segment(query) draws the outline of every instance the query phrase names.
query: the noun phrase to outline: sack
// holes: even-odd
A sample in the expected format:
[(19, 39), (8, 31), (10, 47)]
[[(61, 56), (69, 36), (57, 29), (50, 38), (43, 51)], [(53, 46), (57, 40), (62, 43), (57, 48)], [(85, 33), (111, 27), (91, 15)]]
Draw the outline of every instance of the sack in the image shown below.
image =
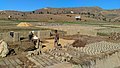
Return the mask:
[(0, 55), (0, 56), (5, 57), (6, 57), (6, 56), (9, 52), (7, 43), (3, 41), (0, 45), (1, 46), (3, 46), (3, 49)]

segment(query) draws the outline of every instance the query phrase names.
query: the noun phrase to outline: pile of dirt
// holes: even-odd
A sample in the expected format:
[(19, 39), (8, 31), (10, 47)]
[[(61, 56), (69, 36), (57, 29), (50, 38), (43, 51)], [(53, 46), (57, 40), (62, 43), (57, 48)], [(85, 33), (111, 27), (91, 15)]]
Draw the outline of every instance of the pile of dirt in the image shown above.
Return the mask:
[(76, 41), (72, 44), (73, 46), (74, 47), (85, 47), (85, 46), (87, 42), (87, 41), (79, 39), (78, 40), (74, 40)]
[(29, 27), (34, 25), (31, 24), (26, 22), (22, 22), (17, 25), (19, 27)]

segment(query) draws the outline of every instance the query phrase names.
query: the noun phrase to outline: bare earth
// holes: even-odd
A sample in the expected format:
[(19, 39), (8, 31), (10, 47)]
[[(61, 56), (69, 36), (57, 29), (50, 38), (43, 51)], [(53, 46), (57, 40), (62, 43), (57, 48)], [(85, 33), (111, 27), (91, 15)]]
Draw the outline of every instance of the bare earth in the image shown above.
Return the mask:
[[(47, 46), (42, 50), (46, 50), (54, 48), (54, 39), (49, 39), (51, 40), (45, 40), (48, 42), (46, 43), (41, 44)], [(68, 44), (72, 44), (74, 41), (75, 40), (70, 40), (62, 39), (62, 37), (59, 41), (59, 45), (60, 43), (63, 47), (64, 46)]]
[(67, 32), (67, 35), (71, 35), (78, 34), (78, 33), (82, 35), (96, 36), (97, 32), (96, 29), (101, 29), (106, 27), (93, 26), (88, 25), (90, 26), (75, 25), (61, 25), (59, 26), (35, 26), (38, 27), (44, 28), (55, 29), (65, 31)]

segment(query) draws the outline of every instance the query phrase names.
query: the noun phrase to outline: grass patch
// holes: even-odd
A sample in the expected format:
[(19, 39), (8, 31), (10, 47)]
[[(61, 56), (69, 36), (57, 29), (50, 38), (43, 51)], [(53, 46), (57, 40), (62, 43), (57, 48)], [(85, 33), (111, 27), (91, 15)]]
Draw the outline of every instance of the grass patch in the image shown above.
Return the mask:
[(97, 35), (100, 36), (108, 36), (110, 34), (104, 33), (97, 32)]
[(107, 25), (111, 23), (105, 22), (99, 22), (95, 21), (97, 22), (93, 21), (89, 21), (91, 22), (61, 22), (64, 24), (76, 24), (89, 25)]
[(15, 20), (15, 22), (39, 22), (39, 21), (27, 20)]
[(19, 22), (38, 22), (40, 21), (32, 20), (0, 20), (0, 24), (2, 22), (6, 23), (10, 22), (8, 23), (14, 22), (18, 23)]
[(44, 28), (32, 27), (23, 27), (11, 26), (0, 26), (0, 32), (4, 32), (13, 31), (25, 31), (38, 30), (49, 30), (51, 29)]

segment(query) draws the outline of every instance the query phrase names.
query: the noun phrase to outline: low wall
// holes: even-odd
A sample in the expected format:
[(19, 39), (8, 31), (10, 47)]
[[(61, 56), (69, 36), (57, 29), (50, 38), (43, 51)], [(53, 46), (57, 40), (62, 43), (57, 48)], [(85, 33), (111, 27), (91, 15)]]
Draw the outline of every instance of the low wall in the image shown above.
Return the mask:
[(10, 34), (10, 32), (5, 32), (7, 33), (0, 33), (0, 39), (2, 39), (6, 41), (7, 42), (18, 42), (20, 39), (20, 33), (18, 32), (14, 32), (14, 36), (12, 37)]

